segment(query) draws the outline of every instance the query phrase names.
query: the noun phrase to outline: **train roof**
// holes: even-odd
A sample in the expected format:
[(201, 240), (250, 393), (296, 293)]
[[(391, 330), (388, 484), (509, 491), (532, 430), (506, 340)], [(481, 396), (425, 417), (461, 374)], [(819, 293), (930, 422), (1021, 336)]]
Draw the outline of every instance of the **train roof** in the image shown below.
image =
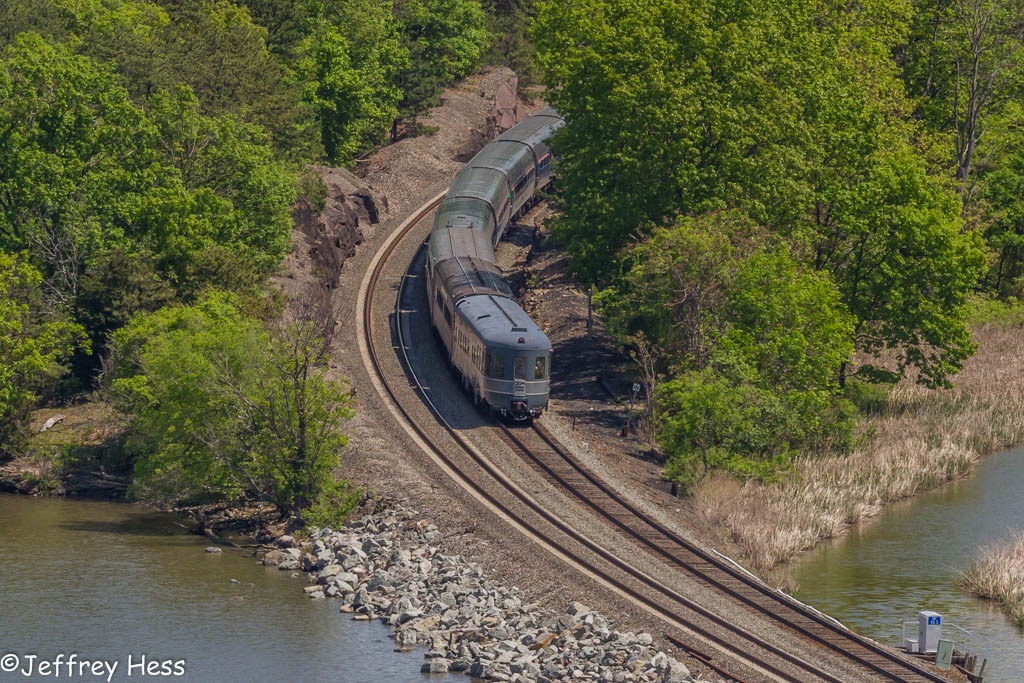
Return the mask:
[(476, 227), (474, 220), (479, 221), (479, 216), (469, 220), (463, 213), (454, 216), (441, 216), (462, 222), (468, 221), (473, 227), (458, 225), (435, 226), (430, 235), (430, 256), (433, 264), (452, 257), (469, 257), (478, 258), (494, 262), (494, 251), (488, 234)]
[(552, 347), (550, 341), (544, 333), (513, 299), (490, 295), (468, 296), (457, 304), (458, 313), (466, 319), (489, 347), (501, 347), (516, 350), (550, 352)]
[(453, 181), (446, 195), (446, 201), (450, 201), (455, 198), (464, 197), (480, 198), (495, 207), (500, 206), (503, 199), (509, 195), (509, 186), (505, 169), (508, 164), (502, 156), (499, 160), (493, 160), (486, 156), (479, 166), (472, 165), (477, 157), (460, 172)]
[(564, 121), (552, 108), (548, 107), (537, 112), (500, 135), (496, 140), (505, 140), (523, 142), (533, 147), (543, 142), (556, 130), (564, 125)]
[(495, 295), (499, 297), (512, 297), (512, 292), (500, 270), (493, 262), (473, 257), (454, 257), (437, 262), (434, 266), (434, 276), (440, 280), (442, 286), (454, 302), (475, 295)]
[(466, 175), (474, 176), (483, 173), (487, 169), (494, 169), (501, 172), (506, 179), (505, 184), (506, 189), (509, 181), (523, 176), (534, 163), (534, 154), (524, 141), (513, 138), (504, 138), (499, 137), (487, 145), (469, 161), (464, 171), (460, 173), (459, 177)]
[[(449, 197), (463, 193), (457, 188), (483, 169), (495, 169), (518, 178), (535, 158), (548, 149), (545, 141), (552, 133), (563, 125), (564, 121), (549, 107), (530, 116), (503, 133), (489, 143), (474, 156), (455, 180), (449, 192)], [(493, 183), (489, 178), (486, 182)]]

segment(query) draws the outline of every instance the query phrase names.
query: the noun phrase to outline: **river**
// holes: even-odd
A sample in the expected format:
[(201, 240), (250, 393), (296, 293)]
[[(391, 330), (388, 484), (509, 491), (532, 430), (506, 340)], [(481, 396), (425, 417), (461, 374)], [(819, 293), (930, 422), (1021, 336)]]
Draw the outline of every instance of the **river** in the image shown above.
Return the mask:
[[(339, 681), (345, 683), (388, 681), (423, 683), (428, 678), (419, 673), (422, 653), (395, 653), (388, 627), (380, 623), (355, 622), (339, 612), (336, 600), (311, 600), (302, 594), (306, 579), (260, 565), (250, 556), (227, 549), (217, 555), (203, 552), (209, 541), (186, 534), (173, 516), (126, 504), (0, 495), (0, 669), (17, 663), (17, 672), (0, 672), (0, 681), (51, 680), (57, 672), (64, 681), (106, 681), (106, 667), (116, 666), (112, 681)], [(104, 673), (95, 676), (88, 667), (70, 673), (66, 664), (40, 677), (40, 663), (59, 657), (95, 661)], [(143, 656), (147, 665), (172, 674), (164, 676), (144, 675)], [(464, 677), (431, 675), (429, 681), (453, 681)], [(32, 666), (33, 676), (22, 675)]]
[[(955, 584), (958, 574), (971, 563), (981, 545), (1007, 538), (1012, 531), (1024, 528), (1024, 446), (981, 460), (975, 477), (957, 482), (886, 510), (881, 516), (848, 537), (810, 552), (793, 571), (798, 585), (796, 596), (844, 622), (855, 630), (887, 644), (900, 644), (903, 620), (915, 620), (918, 610), (933, 610), (943, 615), (944, 637), (951, 637), (961, 650), (966, 645), (989, 660), (985, 673), (985, 683), (1018, 683), (1024, 679), (1024, 631), (1014, 626), (995, 603), (970, 597), (959, 590)], [(971, 639), (947, 626), (951, 623), (973, 633)]]

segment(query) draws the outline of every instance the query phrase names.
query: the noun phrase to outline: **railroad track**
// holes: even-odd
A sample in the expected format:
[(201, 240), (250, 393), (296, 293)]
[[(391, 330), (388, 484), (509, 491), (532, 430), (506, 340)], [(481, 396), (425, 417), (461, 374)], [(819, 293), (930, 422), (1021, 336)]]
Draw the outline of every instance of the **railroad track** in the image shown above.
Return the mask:
[[(395, 384), (381, 368), (372, 304), (386, 264), (400, 242), (444, 197), (440, 194), (397, 229), (374, 258), (357, 300), (363, 321), (358, 344), (372, 366), (371, 379), (394, 413), (435, 461), (465, 490), (554, 554), (660, 618), (666, 625), (666, 637), (696, 660), (735, 681), (786, 681), (842, 683), (848, 680), (735, 625), (730, 619), (717, 615), (646, 574), (576, 530), (534, 500), (488, 460), (458, 430), (450, 427), (433, 403), (429, 391), (420, 385), (408, 356), (404, 332), (402, 303), (407, 276), (399, 284), (392, 315), (391, 342), (402, 358), (408, 379), (413, 383), (461, 453), (453, 455), (436, 444), (425, 428), (417, 423), (401, 400), (402, 382)], [(543, 469), (542, 460), (551, 468), (548, 476), (570, 490), (575, 486), (591, 486), (595, 496), (602, 495), (601, 514), (624, 533), (628, 533), (668, 561), (684, 566), (691, 560), (702, 571), (712, 572), (709, 558), (699, 559), (694, 549), (682, 551), (679, 541), (642, 519), (609, 492), (600, 493), (599, 479), (589, 478), (558, 453), (557, 442), (550, 441), (548, 455), (534, 453), (527, 447), (521, 453)], [(907, 681), (942, 681), (946, 680), (904, 661), (902, 673), (895, 673), (896, 662), (884, 662), (880, 652), (866, 652), (862, 639), (839, 627), (826, 637), (822, 628), (815, 638), (807, 633), (814, 618), (809, 614), (788, 615), (783, 623), (790, 629), (844, 654), (849, 660), (883, 676), (882, 680)], [(715, 580), (703, 579), (749, 606), (770, 600), (761, 593), (776, 594), (753, 580), (747, 583), (723, 575)], [(568, 549), (565, 539), (571, 539), (582, 551)], [(856, 646), (843, 647), (843, 636)], [(849, 654), (851, 648), (864, 654)]]
[(728, 595), (738, 602), (770, 618), (782, 626), (852, 660), (891, 681), (942, 681), (946, 680), (867, 638), (854, 633), (829, 617), (786, 595), (773, 590), (745, 571), (711, 554), (677, 534), (637, 508), (581, 463), (540, 424), (534, 423), (527, 428), (502, 425), (497, 427), (502, 440), (525, 460), (566, 493), (592, 509), (625, 536), (641, 544), (673, 567), (689, 574), (704, 584)]

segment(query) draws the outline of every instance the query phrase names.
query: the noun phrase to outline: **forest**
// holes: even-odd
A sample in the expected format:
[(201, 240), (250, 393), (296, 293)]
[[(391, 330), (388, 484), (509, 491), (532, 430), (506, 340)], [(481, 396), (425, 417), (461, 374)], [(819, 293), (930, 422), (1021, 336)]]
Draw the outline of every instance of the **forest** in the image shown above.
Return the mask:
[(715, 469), (768, 481), (788, 469), (798, 454), (841, 452), (854, 442), (858, 416), (900, 378), (946, 387), (975, 349), (968, 313), (992, 301), (1016, 304), (1024, 275), (1023, 7), (1007, 0), (798, 1), (636, 0), (0, 0), (0, 459), (23, 452), (32, 409), (98, 392), (130, 420), (120, 455), (134, 467), (134, 496), (167, 504), (247, 496), (275, 503), (285, 515), (336, 504), (351, 492), (331, 482), (353, 402), (348, 387), (325, 377), (330, 317), (314, 304), (289, 314), (265, 284), (290, 248), (291, 206), (298, 196), (323, 196), (309, 163), (346, 166), (402, 135), (430, 134), (415, 121), (444, 88), (489, 63), (505, 64), (546, 87), (546, 98), (569, 123), (552, 142), (558, 155), (555, 238), (568, 250), (577, 280), (592, 287), (610, 329), (636, 358), (646, 386), (650, 428), (673, 479), (687, 488)]
[(396, 136), (417, 132), (416, 115), (437, 101), (439, 91), (525, 41), (494, 41), (518, 5), (467, 0), (0, 0), (0, 460), (24, 452), (30, 415), (35, 407), (99, 394), (129, 420), (119, 459), (134, 468), (133, 496), (167, 505), (246, 496), (275, 503), (284, 515), (347, 497), (331, 483), (352, 402), (348, 387), (324, 375), (333, 319), (321, 302), (290, 313), (266, 283), (291, 247), (291, 206), (300, 194), (323, 201), (323, 182), (305, 169), (312, 163), (345, 166)]
[(577, 277), (595, 284), (610, 326), (638, 357), (652, 401), (651, 429), (668, 460), (668, 474), (686, 489), (716, 469), (767, 481), (790, 468), (796, 456), (843, 452), (854, 443), (857, 421), (897, 380), (909, 379), (931, 387), (947, 387), (975, 349), (968, 314), (994, 301), (1014, 306), (1022, 286), (1022, 109), (1024, 13), (1020, 2), (983, 0), (881, 2), (668, 0), (552, 0), (538, 4), (532, 33), (549, 100), (568, 121), (556, 142), (562, 214), (555, 231), (572, 255)]

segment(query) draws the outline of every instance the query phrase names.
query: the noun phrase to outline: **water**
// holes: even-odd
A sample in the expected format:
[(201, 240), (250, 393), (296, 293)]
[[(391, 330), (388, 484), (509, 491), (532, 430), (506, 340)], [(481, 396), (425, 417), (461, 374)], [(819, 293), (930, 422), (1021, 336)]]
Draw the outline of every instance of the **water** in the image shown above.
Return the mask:
[[(28, 670), (30, 654), (38, 655), (33, 676), (0, 672), (0, 682), (53, 679), (76, 681), (107, 681), (107, 674), (95, 675), (87, 668), (69, 677), (67, 666), (40, 677), (39, 661), (74, 655), (77, 660), (104, 660), (117, 666), (112, 681), (336, 681), (341, 683), (455, 681), (457, 676), (420, 675), (421, 653), (398, 654), (384, 624), (353, 621), (337, 611), (337, 601), (311, 601), (301, 592), (306, 580), (258, 564), (253, 558), (227, 549), (221, 554), (205, 554), (206, 540), (185, 534), (175, 518), (131, 505), (51, 499), (27, 498), (0, 494), (0, 668), (10, 665), (9, 652), (18, 656), (20, 670)], [(173, 675), (149, 675), (139, 666), (144, 655), (150, 664)]]
[[(971, 598), (956, 587), (957, 575), (971, 564), (980, 546), (1009, 537), (1010, 532), (1024, 528), (1024, 447), (983, 459), (974, 478), (957, 482), (886, 511), (876, 520), (845, 539), (813, 551), (795, 570), (799, 598), (834, 616), (857, 631), (888, 644), (901, 644), (903, 620), (916, 620), (918, 610), (929, 609), (943, 614), (944, 636), (953, 638), (960, 650), (965, 646), (989, 659), (985, 674), (986, 683), (1017, 683), (1024, 679), (1024, 635), (993, 602)], [(949, 627), (950, 622), (973, 633), (971, 640)]]

